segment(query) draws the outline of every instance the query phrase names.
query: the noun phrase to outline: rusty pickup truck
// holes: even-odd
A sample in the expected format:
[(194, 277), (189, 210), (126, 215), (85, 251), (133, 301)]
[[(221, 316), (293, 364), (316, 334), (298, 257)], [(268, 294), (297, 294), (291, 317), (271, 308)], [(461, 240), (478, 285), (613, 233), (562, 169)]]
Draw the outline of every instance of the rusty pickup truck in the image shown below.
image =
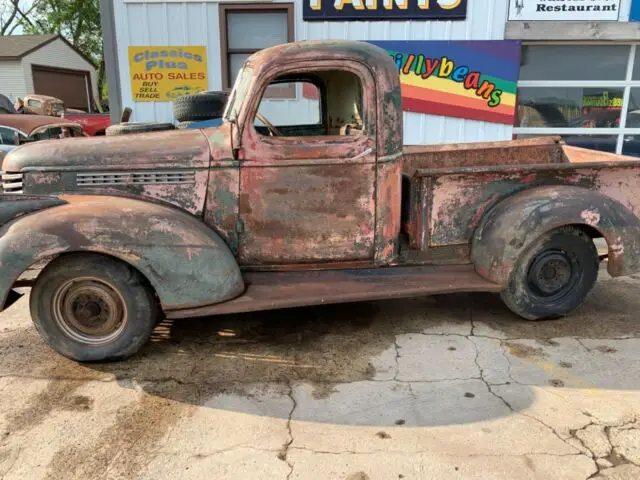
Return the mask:
[[(566, 146), (557, 137), (506, 142), (435, 146), (403, 146), (403, 115), (397, 66), (383, 49), (361, 42), (326, 41), (293, 43), (266, 49), (251, 56), (240, 70), (219, 127), (47, 142), (16, 148), (4, 158), (3, 191), (0, 197), (0, 305), (8, 307), (17, 287), (31, 286), (30, 309), (36, 328), (55, 351), (79, 361), (98, 361), (132, 356), (147, 340), (161, 315), (170, 319), (311, 305), (405, 297), (448, 292), (497, 292), (514, 313), (529, 320), (563, 317), (582, 304), (597, 278), (601, 259), (593, 241), (601, 237), (608, 245), (608, 272), (615, 277), (640, 272), (640, 162), (628, 158)], [(24, 276), (34, 266), (44, 266), (33, 279)], [(270, 100), (285, 91), (287, 101)]]

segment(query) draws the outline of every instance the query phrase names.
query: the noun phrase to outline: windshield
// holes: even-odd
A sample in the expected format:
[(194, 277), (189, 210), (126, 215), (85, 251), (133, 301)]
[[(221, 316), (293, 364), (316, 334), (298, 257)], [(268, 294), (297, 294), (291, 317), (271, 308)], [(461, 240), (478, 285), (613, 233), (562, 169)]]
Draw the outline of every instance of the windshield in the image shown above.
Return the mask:
[(245, 64), (239, 73), (229, 98), (223, 117), (230, 122), (236, 122), (238, 114), (246, 96), (253, 77), (253, 73), (252, 68)]

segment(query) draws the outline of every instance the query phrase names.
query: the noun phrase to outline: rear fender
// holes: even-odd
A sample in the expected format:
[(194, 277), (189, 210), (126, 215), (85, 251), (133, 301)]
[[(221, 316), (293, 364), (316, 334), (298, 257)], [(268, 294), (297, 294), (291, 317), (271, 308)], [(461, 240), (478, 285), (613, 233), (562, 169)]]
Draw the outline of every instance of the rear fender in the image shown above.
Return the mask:
[(216, 233), (194, 217), (171, 207), (121, 197), (61, 195), (64, 204), (14, 220), (0, 229), (0, 266), (2, 273), (0, 280), (0, 306), (5, 303), (10, 288), (23, 272), (36, 263), (52, 256), (73, 252), (95, 252), (118, 258), (139, 270), (154, 287), (164, 310), (170, 310), (215, 304), (236, 297), (244, 291), (244, 285), (238, 265), (229, 248)]
[(514, 195), (501, 202), (484, 216), (473, 236), (471, 258), (477, 271), (482, 277), (506, 287), (519, 257), (533, 241), (545, 233), (562, 226), (575, 225), (597, 232), (607, 240), (609, 253), (608, 270), (613, 277), (629, 275), (640, 271), (640, 220), (624, 205), (598, 192), (574, 186), (548, 186), (529, 189)]

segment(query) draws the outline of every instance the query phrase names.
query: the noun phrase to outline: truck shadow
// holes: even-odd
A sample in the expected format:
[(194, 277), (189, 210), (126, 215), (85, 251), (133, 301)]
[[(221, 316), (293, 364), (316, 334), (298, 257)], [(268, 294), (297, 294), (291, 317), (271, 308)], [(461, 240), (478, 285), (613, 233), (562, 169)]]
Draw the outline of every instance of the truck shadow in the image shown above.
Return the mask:
[[(580, 375), (579, 388), (640, 389), (640, 380), (603, 373), (603, 363), (591, 362), (593, 355), (612, 355), (606, 340), (640, 336), (640, 325), (635, 314), (640, 308), (639, 286), (616, 281), (600, 283), (582, 309), (566, 319), (548, 322), (524, 322), (508, 312), (496, 294), (463, 294), (394, 301), (303, 308), (160, 323), (149, 344), (139, 356), (121, 363), (90, 366), (96, 370), (114, 375), (123, 387), (139, 386), (150, 394), (193, 405), (287, 418), (292, 398), (309, 408), (299, 407), (296, 419), (305, 421), (349, 424), (388, 425), (411, 418), (410, 425), (429, 426), (484, 421), (514, 413), (488, 384), (520, 385), (516, 410), (527, 409), (535, 400), (534, 387), (564, 387), (565, 375)], [(575, 339), (598, 339), (592, 353)], [(550, 372), (538, 366), (542, 362), (564, 365)], [(572, 362), (584, 365), (572, 370)], [(615, 358), (610, 366), (617, 369)]]
[[(630, 343), (625, 351), (617, 352), (614, 343), (620, 339), (640, 337), (640, 284), (630, 279), (600, 282), (583, 307), (569, 318), (548, 322), (525, 322), (508, 312), (496, 294), (461, 294), (404, 300), (303, 308), (159, 323), (149, 344), (137, 355), (123, 362), (79, 365), (52, 352), (31, 327), (3, 333), (0, 339), (1, 375), (50, 380), (74, 385), (94, 381), (117, 381), (122, 388), (141, 389), (151, 397), (170, 400), (181, 404), (284, 419), (290, 417), (292, 405), (297, 404), (295, 420), (336, 424), (387, 425), (429, 426), (470, 423), (505, 417), (528, 408), (536, 399), (536, 387), (640, 390), (640, 375), (619, 369), (621, 364), (633, 365), (638, 354)], [(506, 388), (511, 394), (509, 408), (499, 395)], [(46, 397), (42, 400), (51, 405), (64, 399)]]

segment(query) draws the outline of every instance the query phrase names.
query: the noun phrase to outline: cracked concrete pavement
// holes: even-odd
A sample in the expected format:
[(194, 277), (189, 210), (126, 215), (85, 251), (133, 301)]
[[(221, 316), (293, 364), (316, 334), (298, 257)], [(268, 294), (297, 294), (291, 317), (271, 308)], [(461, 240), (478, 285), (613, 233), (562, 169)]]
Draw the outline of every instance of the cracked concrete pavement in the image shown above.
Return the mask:
[(319, 307), (161, 323), (149, 344), (138, 356), (121, 363), (81, 365), (58, 356), (43, 343), (30, 323), (26, 298), (0, 317), (0, 477), (4, 479), (177, 479), (450, 479), (640, 479), (640, 279), (609, 279), (605, 272), (586, 304), (569, 318), (550, 322), (526, 322), (511, 315), (495, 295), (481, 294), (442, 296), (408, 300)]

